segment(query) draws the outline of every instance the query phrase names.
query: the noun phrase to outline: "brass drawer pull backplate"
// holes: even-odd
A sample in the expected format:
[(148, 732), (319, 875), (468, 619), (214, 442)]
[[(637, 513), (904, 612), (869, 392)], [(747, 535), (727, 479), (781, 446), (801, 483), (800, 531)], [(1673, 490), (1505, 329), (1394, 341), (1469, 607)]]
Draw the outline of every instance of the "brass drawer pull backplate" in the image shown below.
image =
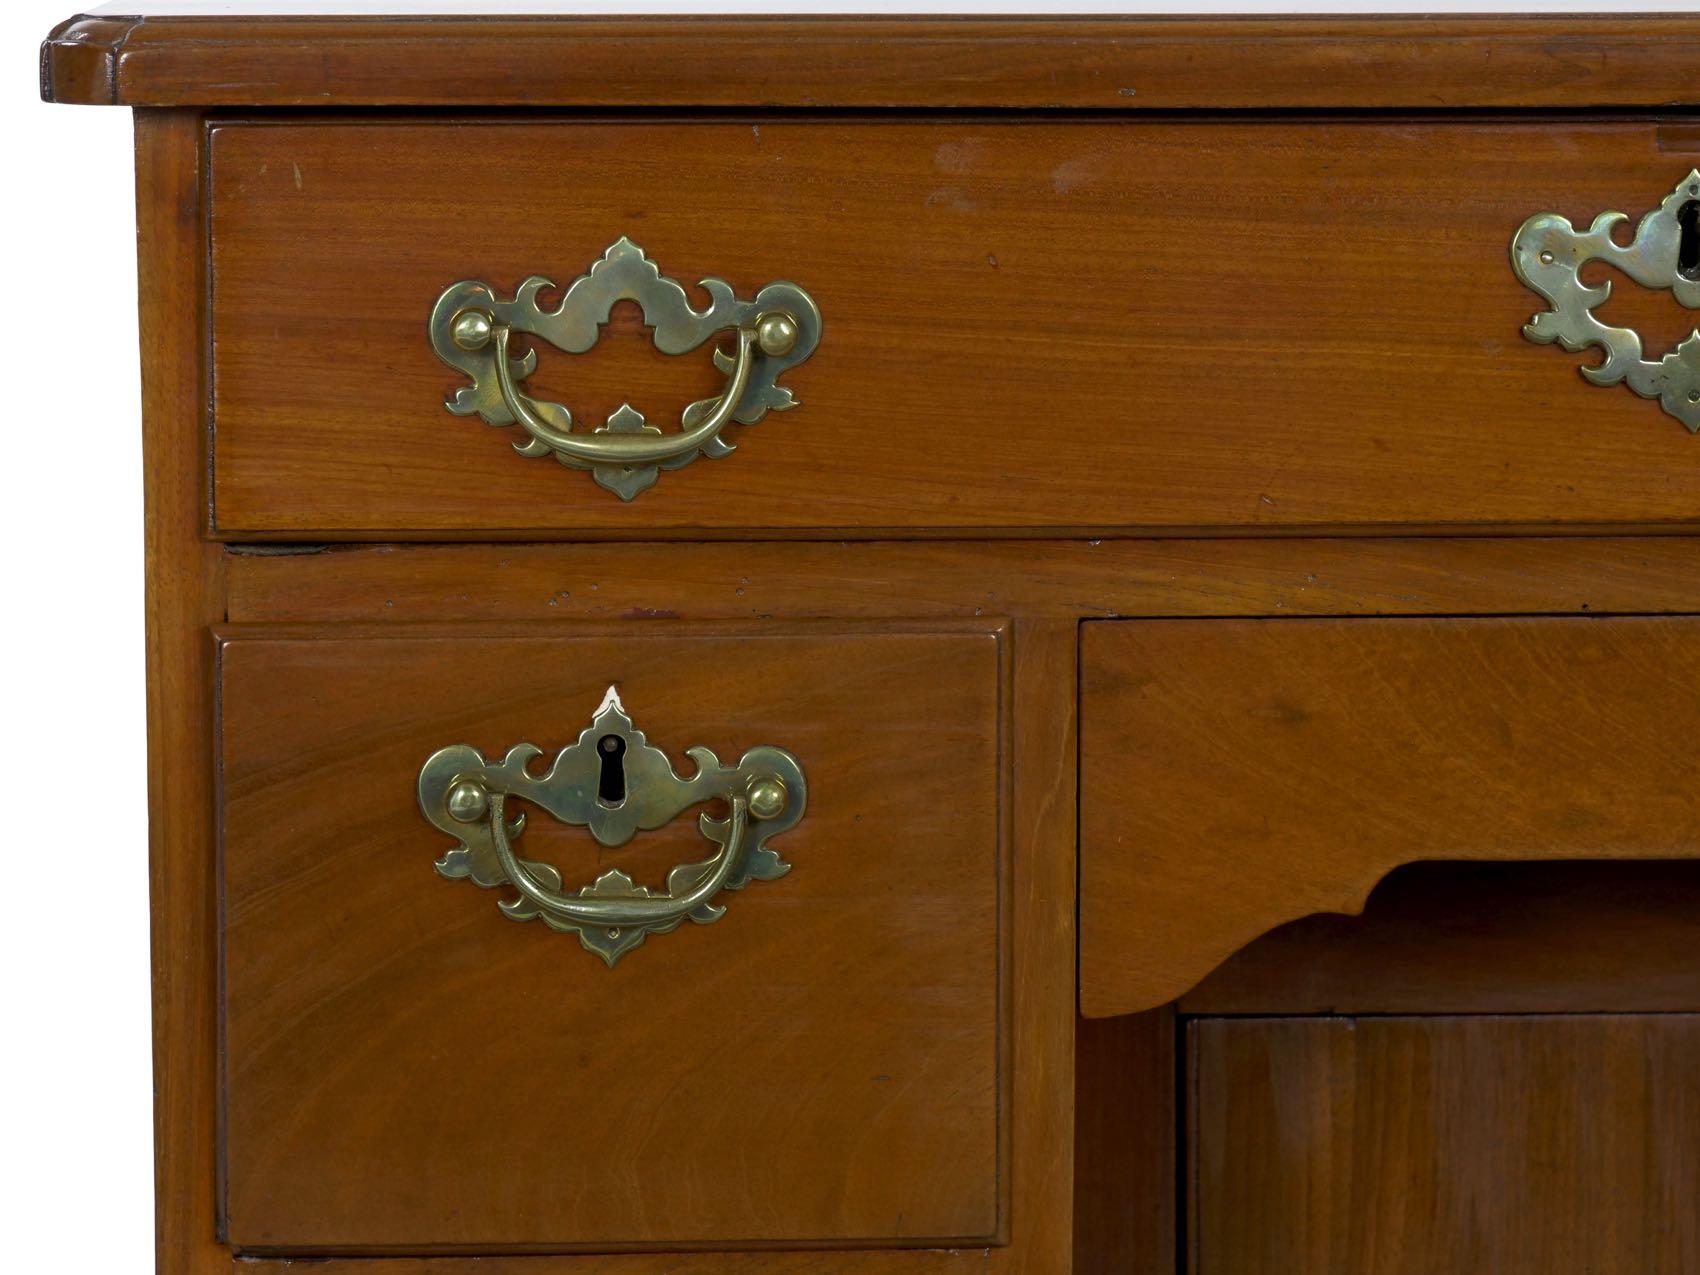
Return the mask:
[[(777, 385), (778, 376), (810, 357), (820, 340), (820, 311), (807, 293), (792, 283), (776, 282), (763, 287), (751, 301), (738, 298), (729, 284), (714, 277), (700, 281), (712, 300), (708, 310), (694, 310), (681, 284), (664, 276), (636, 244), (623, 236), (584, 274), (569, 286), (556, 310), (540, 309), (537, 296), (554, 285), (541, 275), (525, 279), (511, 300), (501, 300), (489, 285), (475, 281), (455, 282), (438, 297), (428, 325), (432, 347), (441, 360), (471, 377), (474, 384), (458, 389), (445, 404), (455, 415), (478, 415), (491, 426), (519, 425), (527, 436), (513, 447), (525, 457), (554, 456), (561, 464), (590, 471), (595, 481), (627, 501), (654, 484), (661, 469), (676, 469), (703, 455), (717, 459), (735, 449), (720, 436), (728, 423), (755, 424), (770, 410), (784, 410), (797, 405), (789, 389)], [(677, 431), (663, 432), (625, 403), (594, 431), (577, 433), (568, 407), (529, 396), (518, 383), (537, 368), (535, 350), (514, 358), (509, 347), (514, 334), (538, 337), (569, 353), (585, 353), (595, 345), (615, 303), (622, 299), (638, 303), (658, 349), (667, 354), (685, 354), (722, 332), (734, 333), (734, 351), (714, 350), (714, 364), (728, 379), (721, 395), (689, 404)]]
[[(798, 824), (807, 803), (802, 767), (790, 753), (770, 745), (751, 748), (734, 767), (727, 767), (705, 746), (687, 750), (697, 772), (686, 780), (677, 775), (665, 753), (649, 744), (627, 715), (612, 686), (589, 726), (540, 776), (529, 768), (542, 751), (527, 742), (512, 747), (500, 762), (490, 763), (474, 748), (459, 744), (436, 751), (425, 763), (418, 778), (418, 800), (426, 819), (460, 843), (434, 865), (445, 878), (469, 878), (482, 887), (515, 886), (520, 896), (497, 904), (507, 916), (520, 922), (540, 917), (555, 930), (578, 933), (582, 945), (612, 965), (649, 935), (671, 932), (687, 919), (702, 925), (719, 920), (726, 908), (714, 900), (721, 890), (739, 890), (752, 879), (773, 880), (791, 869), (766, 842)], [(661, 827), (687, 808), (718, 799), (726, 804), (725, 818), (699, 814), (699, 829), (719, 848), (709, 858), (673, 868), (663, 892), (655, 893), (615, 868), (574, 892), (563, 892), (560, 873), (551, 865), (517, 858), (512, 845), (525, 828), (524, 814), (507, 817), (507, 798), (527, 799), (568, 825), (587, 827), (599, 844), (617, 848), (639, 831)]]
[(1643, 397), (1654, 398), (1692, 432), (1700, 432), (1700, 328), (1658, 361), (1644, 358), (1642, 337), (1632, 329), (1606, 325), (1591, 313), (1611, 296), (1611, 280), (1588, 286), (1579, 276), (1592, 260), (1612, 265), (1644, 287), (1672, 290), (1679, 304), (1700, 309), (1700, 169), (1684, 178), (1658, 208), (1641, 217), (1633, 241), (1624, 247), (1613, 240), (1612, 229), (1629, 218), (1623, 212), (1609, 211), (1599, 214), (1586, 232), (1580, 232), (1563, 216), (1548, 212), (1531, 217), (1518, 229), (1511, 246), (1512, 265), (1520, 281), (1551, 303), (1551, 310), (1536, 314), (1522, 330), (1530, 341), (1543, 344), (1557, 342), (1571, 352), (1598, 345), (1605, 353), (1598, 365), (1580, 367), (1581, 374), (1595, 385), (1608, 386), (1623, 382)]

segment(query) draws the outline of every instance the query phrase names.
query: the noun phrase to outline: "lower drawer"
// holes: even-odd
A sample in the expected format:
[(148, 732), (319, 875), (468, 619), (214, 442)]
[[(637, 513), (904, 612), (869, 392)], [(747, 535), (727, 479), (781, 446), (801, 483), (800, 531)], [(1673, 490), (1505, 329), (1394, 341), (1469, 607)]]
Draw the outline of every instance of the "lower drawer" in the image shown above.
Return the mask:
[[(984, 1242), (1000, 1232), (1004, 649), (995, 625), (741, 631), (660, 624), (653, 627), (363, 630), (337, 626), (228, 629), (219, 640), (223, 983), (223, 1205), (228, 1242), (242, 1252), (479, 1251)], [(635, 909), (690, 903), (734, 852), (750, 866), (666, 924), (661, 908), (584, 923), (583, 902)], [(512, 884), (481, 891), (507, 852), (550, 904), (528, 907)], [(757, 792), (753, 780), (783, 772), (787, 793)], [(541, 757), (503, 754), (528, 741)]]
[(1700, 1265), (1700, 1015), (1203, 1019), (1191, 1024), (1188, 1035), (1191, 1275), (1465, 1275), (1686, 1275)]

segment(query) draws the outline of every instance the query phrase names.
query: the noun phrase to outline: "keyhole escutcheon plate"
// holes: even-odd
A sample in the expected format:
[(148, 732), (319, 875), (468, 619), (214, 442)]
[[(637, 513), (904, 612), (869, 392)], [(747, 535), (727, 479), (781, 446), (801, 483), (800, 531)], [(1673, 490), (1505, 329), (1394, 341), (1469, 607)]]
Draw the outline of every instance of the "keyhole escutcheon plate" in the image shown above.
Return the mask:
[[(531, 766), (543, 751), (528, 742), (515, 745), (496, 763), (466, 744), (439, 749), (426, 760), (418, 778), (418, 801), (427, 820), (459, 843), (436, 862), (436, 871), (449, 879), (470, 879), (482, 887), (513, 886), (519, 897), (499, 901), (500, 910), (514, 921), (541, 919), (552, 929), (577, 933), (583, 946), (611, 966), (649, 935), (670, 932), (686, 920), (707, 925), (725, 914), (720, 892), (785, 875), (791, 868), (766, 842), (798, 824), (808, 798), (801, 766), (789, 752), (767, 745), (749, 749), (734, 767), (722, 764), (711, 749), (699, 746), (686, 750), (696, 772), (685, 778), (630, 720), (614, 687), (609, 688), (590, 725), (540, 773)], [(639, 884), (615, 867), (575, 891), (562, 890), (562, 875), (553, 865), (519, 858), (513, 847), (525, 829), (525, 816), (508, 806), (523, 799), (566, 824), (585, 827), (603, 847), (622, 847), (639, 831), (659, 828), (690, 808), (699, 807), (698, 828), (715, 849), (706, 859), (674, 867), (660, 891)]]
[(1588, 381), (1601, 387), (1624, 383), (1643, 397), (1654, 398), (1691, 432), (1700, 432), (1700, 327), (1673, 350), (1656, 360), (1645, 357), (1642, 338), (1635, 330), (1603, 324), (1592, 312), (1612, 295), (1612, 280), (1589, 286), (1580, 276), (1587, 263), (1599, 261), (1616, 268), (1641, 286), (1671, 290), (1679, 304), (1700, 309), (1700, 170), (1692, 170), (1657, 208), (1642, 217), (1629, 244), (1615, 242), (1612, 230), (1629, 218), (1618, 210), (1600, 213), (1586, 231), (1578, 231), (1566, 217), (1548, 211), (1529, 218), (1517, 231), (1511, 245), (1512, 266), (1519, 280), (1550, 302), (1551, 309), (1535, 315), (1522, 330), (1529, 341), (1542, 344), (1557, 343), (1570, 352), (1594, 346), (1603, 351), (1601, 362), (1578, 369)]

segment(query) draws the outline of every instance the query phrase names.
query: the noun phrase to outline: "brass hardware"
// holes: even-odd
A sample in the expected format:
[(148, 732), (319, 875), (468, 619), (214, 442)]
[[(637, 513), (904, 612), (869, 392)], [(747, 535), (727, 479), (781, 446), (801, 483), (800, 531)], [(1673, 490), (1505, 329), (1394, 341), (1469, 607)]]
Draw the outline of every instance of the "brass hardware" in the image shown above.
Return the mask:
[(1613, 240), (1612, 229), (1629, 218), (1619, 211), (1601, 212), (1586, 232), (1578, 232), (1565, 217), (1546, 212), (1529, 218), (1518, 230), (1511, 245), (1512, 265), (1520, 281), (1550, 302), (1552, 309), (1535, 315), (1522, 331), (1529, 341), (1545, 344), (1556, 342), (1571, 352), (1598, 345), (1605, 353), (1598, 365), (1580, 367), (1581, 374), (1594, 384), (1608, 386), (1623, 382), (1643, 397), (1654, 398), (1692, 432), (1700, 432), (1700, 327), (1659, 361), (1644, 359), (1642, 338), (1632, 329), (1607, 326), (1591, 313), (1611, 295), (1611, 281), (1590, 287), (1579, 276), (1589, 262), (1600, 261), (1615, 267), (1643, 286), (1671, 289), (1680, 305), (1700, 309), (1700, 269), (1691, 258), (1700, 229), (1700, 169), (1685, 177), (1659, 207), (1640, 218), (1633, 241), (1624, 247)]
[[(694, 310), (682, 286), (661, 273), (637, 245), (622, 237), (582, 276), (569, 285), (557, 309), (548, 312), (538, 306), (538, 294), (554, 284), (539, 275), (524, 280), (511, 300), (501, 300), (485, 282), (463, 281), (449, 286), (436, 301), (428, 327), (434, 351), (444, 362), (471, 377), (474, 384), (458, 389), (445, 405), (455, 415), (477, 415), (494, 427), (518, 424), (527, 436), (513, 447), (527, 457), (554, 456), (561, 464), (590, 471), (596, 482), (628, 501), (655, 482), (661, 469), (678, 469), (702, 454), (715, 459), (735, 450), (720, 434), (729, 423), (756, 424), (769, 410), (782, 411), (797, 405), (789, 389), (777, 385), (778, 376), (810, 357), (819, 341), (821, 319), (815, 303), (799, 286), (782, 282), (767, 284), (750, 300), (739, 299), (725, 281), (709, 277), (700, 283), (712, 299), (708, 310)], [(626, 403), (593, 432), (574, 432), (572, 414), (566, 406), (530, 397), (519, 385), (538, 365), (535, 350), (514, 358), (509, 351), (514, 334), (536, 336), (569, 353), (584, 353), (595, 345), (615, 301), (635, 300), (662, 353), (689, 353), (722, 331), (734, 333), (734, 351), (714, 350), (714, 365), (729, 378), (722, 394), (687, 406), (678, 431), (663, 433)]]
[[(746, 751), (735, 768), (724, 766), (710, 749), (698, 746), (686, 751), (698, 768), (689, 779), (680, 779), (666, 755), (633, 726), (612, 686), (586, 729), (540, 776), (529, 768), (542, 751), (528, 743), (517, 744), (496, 764), (466, 744), (439, 749), (423, 764), (418, 781), (418, 800), (426, 819), (460, 843), (436, 862), (437, 872), (450, 879), (468, 878), (486, 888), (512, 884), (520, 896), (497, 904), (508, 917), (521, 921), (541, 917), (550, 928), (578, 934), (582, 945), (612, 965), (649, 935), (671, 932), (687, 918), (702, 925), (718, 920), (726, 909), (713, 901), (720, 891), (741, 889), (750, 879), (773, 880), (791, 869), (765, 842), (799, 823), (806, 806), (806, 786), (798, 760), (782, 749), (764, 745)], [(530, 801), (569, 825), (587, 827), (598, 843), (612, 848), (627, 843), (637, 830), (658, 828), (689, 807), (718, 799), (728, 806), (726, 818), (700, 813), (699, 829), (720, 848), (706, 860), (680, 865), (668, 874), (666, 891), (655, 893), (613, 868), (573, 893), (562, 892), (560, 872), (547, 864), (517, 858), (512, 846), (525, 827), (525, 815), (507, 816), (509, 797)]]

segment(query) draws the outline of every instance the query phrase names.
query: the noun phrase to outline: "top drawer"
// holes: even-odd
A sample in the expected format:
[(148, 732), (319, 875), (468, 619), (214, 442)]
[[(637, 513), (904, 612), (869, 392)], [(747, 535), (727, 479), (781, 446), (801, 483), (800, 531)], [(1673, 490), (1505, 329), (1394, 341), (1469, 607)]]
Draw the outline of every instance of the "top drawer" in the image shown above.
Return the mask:
[[(1668, 525), (1700, 522), (1700, 441), (1655, 400), (1588, 384), (1576, 370), (1600, 357), (1525, 342), (1520, 327), (1548, 304), (1516, 279), (1506, 250), (1529, 215), (1556, 211), (1585, 231), (1599, 212), (1653, 210), (1700, 161), (1700, 131), (1655, 121), (998, 122), (958, 120), (229, 123), (211, 130), (213, 518), (221, 536), (653, 535), (765, 529), (824, 533)], [(444, 397), (471, 381), (434, 354), (426, 325), (437, 297), (458, 280), (483, 280), (503, 299), (538, 273), (565, 287), (625, 235), (706, 309), (698, 278), (723, 278), (741, 299), (784, 279), (812, 295), (823, 317), (819, 349), (780, 377), (800, 407), (724, 430), (736, 453), (667, 472), (628, 502), (581, 473), (508, 446), (522, 433), (446, 412)], [(669, 431), (686, 405), (723, 392), (709, 341), (677, 358), (657, 353), (633, 307), (615, 306), (600, 344), (574, 355), (537, 342), (538, 365), (517, 390), (567, 407), (585, 437), (626, 402)], [(1656, 360), (1694, 326), (1676, 296), (1621, 277), (1599, 319), (1640, 328)]]

